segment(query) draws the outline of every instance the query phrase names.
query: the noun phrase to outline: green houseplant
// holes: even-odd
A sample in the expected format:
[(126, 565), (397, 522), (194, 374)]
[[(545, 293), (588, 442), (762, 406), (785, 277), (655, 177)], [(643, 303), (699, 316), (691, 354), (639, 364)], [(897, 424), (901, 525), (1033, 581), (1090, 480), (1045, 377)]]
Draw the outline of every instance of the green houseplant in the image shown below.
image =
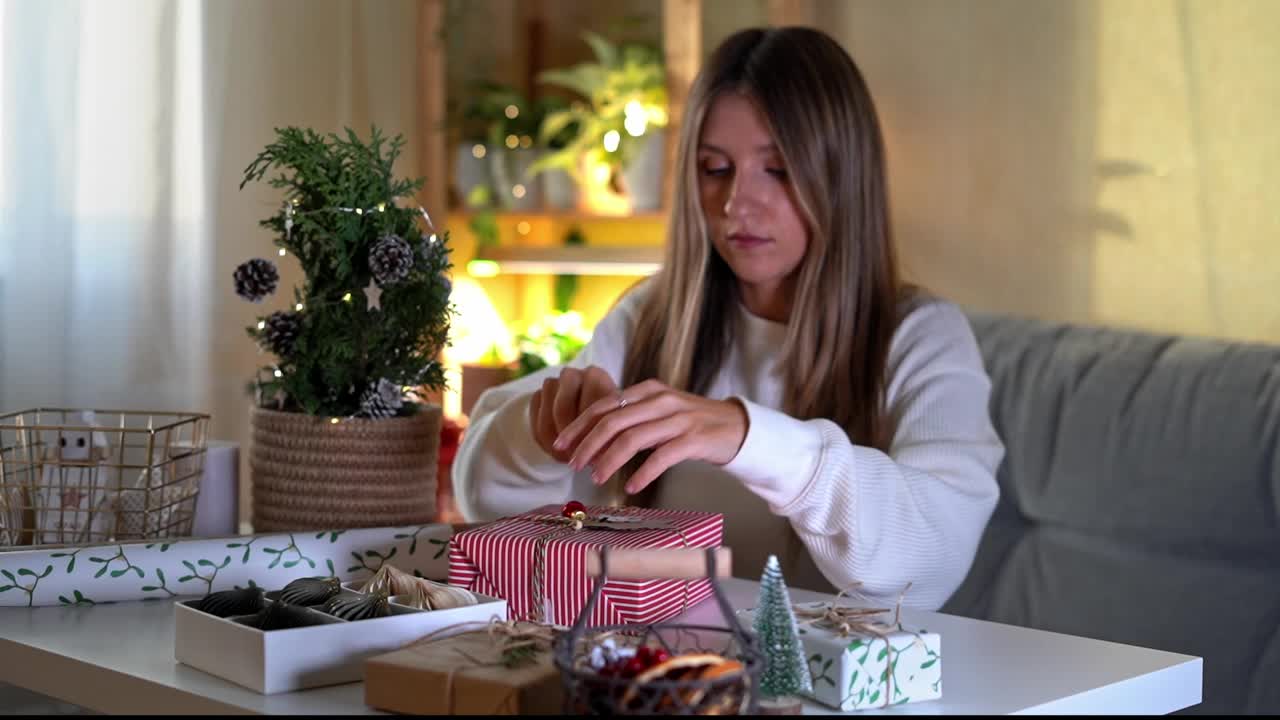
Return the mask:
[[(276, 136), (246, 168), (240, 187), (265, 179), (284, 194), (279, 209), (259, 224), (273, 233), (281, 256), (293, 255), (306, 278), (285, 307), (259, 317), (246, 331), (274, 361), (261, 369), (252, 385), (256, 400), (252, 409), (253, 441), (250, 453), (256, 531), (364, 526), (432, 521), (435, 511), (435, 472), (442, 408), (422, 401), (417, 391), (442, 389), (445, 377), (436, 357), (447, 342), (451, 317), (448, 235), (434, 231), (426, 214), (413, 200), (424, 181), (396, 178), (392, 168), (405, 142), (400, 136), (388, 141), (375, 126), (367, 141), (348, 128), (343, 136), (290, 127), (276, 130)], [(256, 258), (239, 265), (234, 274), (236, 294), (257, 304), (274, 294), (280, 276), (272, 260)]]
[[(610, 182), (617, 185), (620, 172), (634, 163), (641, 152), (649, 152), (657, 132), (668, 124), (665, 66), (660, 51), (654, 46), (637, 42), (616, 45), (598, 34), (585, 31), (583, 38), (593, 51), (594, 60), (567, 68), (544, 71), (537, 76), (540, 82), (567, 90), (582, 97), (565, 108), (549, 112), (540, 126), (540, 139), (549, 145), (568, 128), (574, 128), (571, 138), (539, 159), (530, 170), (536, 172), (556, 168), (566, 170), (581, 184), (588, 182), (584, 167), (607, 167), (610, 172)], [(657, 142), (657, 151), (661, 153), (661, 142)]]

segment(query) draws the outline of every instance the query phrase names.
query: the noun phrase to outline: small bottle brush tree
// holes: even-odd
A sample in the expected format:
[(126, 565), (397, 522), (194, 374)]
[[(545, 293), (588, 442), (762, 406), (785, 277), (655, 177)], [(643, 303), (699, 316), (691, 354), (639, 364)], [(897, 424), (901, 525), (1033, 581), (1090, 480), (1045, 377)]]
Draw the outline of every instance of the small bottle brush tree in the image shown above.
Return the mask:
[[(448, 235), (436, 232), (413, 197), (425, 181), (395, 178), (392, 167), (405, 142), (400, 136), (387, 141), (375, 126), (366, 142), (348, 128), (344, 137), (291, 127), (282, 129), (245, 170), (241, 188), (274, 172), (268, 184), (285, 192), (280, 210), (258, 223), (276, 234), (275, 244), (298, 261), (306, 279), (287, 308), (266, 314), (246, 330), (262, 349), (277, 356), (277, 363), (260, 369), (252, 388), (262, 406), (320, 416), (377, 418), (415, 414), (417, 405), (403, 402), (404, 395), (419, 388), (438, 391), (446, 383), (436, 356), (447, 342), (451, 316)], [(272, 260), (257, 257), (237, 267), (233, 277), (237, 294), (254, 303), (274, 293), (280, 276)]]
[(762, 576), (754, 619), (754, 630), (759, 640), (761, 650), (767, 661), (760, 682), (760, 694), (766, 700), (776, 703), (798, 703), (796, 695), (812, 692), (812, 681), (804, 648), (799, 637), (797, 622), (777, 557), (770, 554)]

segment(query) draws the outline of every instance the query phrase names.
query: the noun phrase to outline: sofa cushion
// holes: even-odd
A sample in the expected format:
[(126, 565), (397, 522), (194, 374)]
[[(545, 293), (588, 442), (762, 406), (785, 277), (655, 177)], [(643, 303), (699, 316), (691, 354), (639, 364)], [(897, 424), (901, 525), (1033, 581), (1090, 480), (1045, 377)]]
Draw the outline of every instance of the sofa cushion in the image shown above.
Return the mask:
[(1280, 675), (1280, 540), (1276, 451), (1280, 438), (1280, 348), (1046, 322), (972, 312), (969, 317), (993, 382), (991, 413), (1007, 452), (998, 476), (1002, 495), (967, 579), (942, 610), (961, 615), (1204, 657), (1204, 702), (1188, 713), (1280, 712), (1280, 694), (1270, 679)]

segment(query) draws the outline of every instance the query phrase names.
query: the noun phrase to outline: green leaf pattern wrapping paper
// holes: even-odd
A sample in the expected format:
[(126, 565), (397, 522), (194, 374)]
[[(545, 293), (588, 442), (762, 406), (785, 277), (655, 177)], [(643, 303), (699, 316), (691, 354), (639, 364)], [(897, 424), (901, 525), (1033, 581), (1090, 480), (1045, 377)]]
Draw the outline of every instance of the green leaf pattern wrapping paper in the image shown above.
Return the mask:
[(442, 553), (454, 531), (447, 523), (417, 526), (293, 532), (222, 538), (185, 538), (86, 546), (0, 551), (0, 606), (84, 606), (109, 602), (201, 596), (211, 592), (254, 585), (273, 591), (300, 577), (337, 576), (345, 582), (371, 576), (385, 561), (408, 573), (430, 578), (447, 578), (448, 556)]

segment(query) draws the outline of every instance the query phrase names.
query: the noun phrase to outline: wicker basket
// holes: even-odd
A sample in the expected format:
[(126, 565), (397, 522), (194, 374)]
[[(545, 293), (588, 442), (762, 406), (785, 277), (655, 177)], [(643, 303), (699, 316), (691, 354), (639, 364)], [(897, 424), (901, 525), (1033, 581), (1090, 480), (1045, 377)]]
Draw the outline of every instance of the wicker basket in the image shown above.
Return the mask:
[(252, 522), (255, 532), (262, 532), (420, 524), (434, 522), (436, 514), (437, 463), (442, 417), (440, 405), (423, 405), (414, 416), (375, 420), (346, 418), (335, 424), (327, 418), (254, 407), (251, 414), (252, 436), (250, 463), (253, 492)]

